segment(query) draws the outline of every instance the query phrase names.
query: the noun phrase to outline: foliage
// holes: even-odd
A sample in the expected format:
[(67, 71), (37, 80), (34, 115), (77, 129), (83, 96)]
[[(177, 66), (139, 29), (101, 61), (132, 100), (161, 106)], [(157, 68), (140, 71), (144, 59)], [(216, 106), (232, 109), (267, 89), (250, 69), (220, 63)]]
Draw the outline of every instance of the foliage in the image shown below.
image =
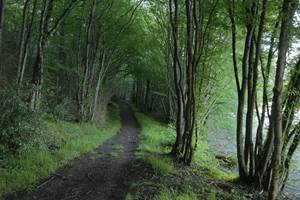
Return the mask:
[[(273, 141), (272, 127), (268, 129), (271, 107), (270, 103), (275, 83), (276, 60), (280, 47), (278, 43), (280, 35), (286, 35), (288, 39), (283, 40), (289, 48), (289, 53), (285, 68), (290, 73), (284, 75), (282, 108), (289, 121), (285, 135), (282, 160), (287, 167), (291, 159), (299, 142), (293, 129), (300, 120), (295, 117), (299, 110), (299, 84), (291, 79), (297, 77), (296, 63), (300, 59), (296, 56), (299, 39), (299, 8), (297, 0), (254, 1), (250, 0), (243, 1), (193, 0), (182, 1), (142, 0), (74, 0), (18, 1), (6, 0), (5, 5), (4, 27), (0, 21), (0, 111), (0, 159), (11, 158), (37, 151), (36, 158), (43, 157), (40, 152), (53, 155), (65, 148), (70, 141), (79, 139), (86, 124), (77, 125), (60, 121), (76, 122), (92, 122), (101, 126), (107, 122), (107, 106), (114, 95), (132, 102), (143, 112), (167, 122), (168, 126), (137, 113), (140, 122), (143, 126), (137, 156), (149, 164), (159, 174), (176, 175), (178, 163), (172, 162), (165, 154), (170, 152), (176, 138), (176, 114), (181, 112), (176, 100), (182, 100), (183, 109), (182, 120), (195, 119), (195, 123), (181, 123), (184, 136), (195, 130), (198, 134), (198, 145), (194, 133), (183, 142), (189, 141), (187, 154), (194, 155), (194, 165), (199, 166), (211, 178), (219, 180), (233, 180), (237, 175), (219, 170), (222, 165), (215, 157), (213, 150), (209, 148), (206, 138), (212, 136), (219, 139), (224, 135), (233, 142), (235, 135), (247, 136), (243, 142), (237, 142), (247, 150), (238, 153), (253, 162), (260, 159), (250, 159), (252, 154), (264, 154), (266, 149), (273, 149), (273, 142), (265, 142), (269, 138)], [(281, 21), (283, 2), (295, 2), (296, 14), (292, 22), (293, 30), (286, 34), (280, 34)], [(262, 163), (267, 167), (271, 165), (271, 155), (257, 156), (257, 158), (269, 158), (268, 162), (247, 163), (259, 171), (266, 168), (258, 166)], [(258, 174), (248, 179), (253, 180), (257, 177), (268, 180), (272, 173), (268, 168), (265, 177)], [(242, 99), (245, 109), (237, 116), (237, 103)], [(242, 91), (236, 92), (236, 85), (242, 85), (242, 79), (246, 81)], [(211, 190), (209, 199), (219, 198), (218, 194)], [(196, 69), (193, 73), (188, 73), (189, 63)], [(231, 61), (235, 52), (236, 71)], [(190, 41), (192, 45), (191, 56), (187, 52)], [(75, 154), (68, 152), (62, 159), (74, 156)], [(117, 156), (121, 148), (117, 147), (112, 155)], [(178, 21), (176, 15), (176, 1), (179, 5)], [(234, 121), (244, 118), (245, 123), (238, 124)], [(235, 165), (236, 159), (232, 158), (229, 165)], [(189, 112), (192, 103), (196, 113)], [(180, 74), (180, 80), (175, 81), (176, 73)], [(247, 156), (248, 147), (252, 145), (251, 153)], [(178, 92), (175, 85), (181, 86), (182, 91)], [(241, 130), (241, 134), (234, 134), (237, 128)], [(281, 173), (288, 175), (288, 167)], [(23, 81), (18, 80), (23, 70)], [(190, 34), (187, 29), (188, 24), (192, 27)], [(257, 74), (257, 81), (250, 77)], [(251, 143), (260, 137), (262, 141)], [(178, 30), (171, 30), (178, 24)], [(266, 22), (259, 25), (262, 18)], [(44, 112), (48, 118), (45, 123)], [(195, 125), (195, 129), (186, 126)], [(184, 155), (181, 150), (178, 157)], [(38, 102), (36, 106), (30, 102)], [(6, 89), (11, 86), (14, 90)], [(243, 94), (244, 98), (237, 98)]]
[(74, 108), (74, 102), (71, 102), (73, 101), (67, 98), (63, 98), (62, 101), (56, 104), (53, 109), (49, 109), (49, 113), (52, 114), (53, 117), (58, 120), (73, 121), (77, 120), (76, 119), (76, 108)]
[(1, 112), (0, 121), (0, 158), (3, 158), (9, 154), (15, 154), (20, 153), (25, 151), (29, 151), (40, 143), (44, 134), (42, 127), (43, 125), (41, 117), (42, 113), (33, 110), (28, 107), (28, 105), (16, 91), (12, 90), (5, 90), (0, 92), (0, 108)]

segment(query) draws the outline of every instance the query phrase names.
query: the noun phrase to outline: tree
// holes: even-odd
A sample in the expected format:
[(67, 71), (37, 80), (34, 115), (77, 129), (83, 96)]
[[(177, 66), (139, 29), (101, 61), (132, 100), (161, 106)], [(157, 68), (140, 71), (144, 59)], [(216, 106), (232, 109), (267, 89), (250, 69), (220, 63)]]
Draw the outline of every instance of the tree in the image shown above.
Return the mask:
[(36, 109), (40, 108), (40, 102), (42, 89), (43, 77), (44, 54), (44, 50), (48, 40), (50, 36), (54, 33), (61, 22), (64, 18), (71, 10), (73, 6), (78, 0), (71, 0), (66, 8), (64, 8), (60, 16), (56, 20), (51, 27), (49, 27), (50, 19), (52, 15), (53, 9), (54, 0), (44, 0), (42, 4), (42, 10), (40, 16), (38, 36), (37, 43), (37, 47), (35, 60), (32, 68), (32, 82), (33, 88), (29, 98), (31, 108)]
[[(232, 35), (232, 57), (238, 97), (237, 128), (236, 132), (237, 136), (237, 155), (239, 162), (239, 173), (241, 179), (251, 185), (258, 186), (259, 190), (263, 188), (270, 191), (270, 198), (274, 199), (283, 183), (281, 171), (282, 169), (282, 160), (285, 156), (283, 149), (284, 134), (283, 124), (287, 124), (282, 118), (282, 114), (284, 106), (282, 99), (284, 69), (286, 65), (286, 55), (288, 50), (290, 34), (296, 3), (291, 1), (284, 1), (282, 10), (277, 18), (282, 20), (280, 24), (278, 19), (271, 34), (269, 48), (267, 55), (267, 64), (265, 68), (263, 64), (264, 61), (263, 56), (264, 52), (262, 48), (263, 35), (267, 30), (265, 25), (266, 20), (267, 7), (271, 5), (266, 1), (262, 1), (262, 5), (257, 1), (247, 1), (243, 2), (244, 15), (246, 32), (243, 58), (242, 63), (242, 69), (241, 84), (239, 74), (236, 43), (237, 36), (236, 25), (236, 6), (234, 0), (229, 3), (229, 15), (231, 23)], [(281, 25), (278, 49), (278, 54), (275, 81), (273, 91), (273, 97), (271, 114), (269, 114), (268, 99), (267, 92), (271, 68), (277, 30), (279, 24)], [(263, 85), (262, 92), (262, 113), (258, 108), (258, 77), (259, 65), (261, 65), (262, 81)], [(259, 126), (258, 124), (255, 140), (255, 147), (253, 141), (253, 126), (254, 108), (256, 112)], [(265, 140), (263, 137), (263, 131), (266, 113), (269, 116), (270, 122), (267, 134)], [(245, 99), (247, 102), (247, 109), (245, 131), (245, 140), (243, 137), (243, 117)], [(292, 124), (294, 118), (286, 119)], [(258, 18), (260, 23), (255, 23)], [(246, 90), (248, 93), (246, 98), (245, 94)], [(288, 116), (294, 116), (293, 112), (292, 114)]]
[(269, 194), (269, 199), (275, 200), (280, 189), (281, 182), (282, 176), (281, 172), (282, 170), (282, 150), (284, 138), (282, 123), (282, 113), (283, 99), (282, 95), (283, 87), (283, 79), (284, 73), (286, 66), (286, 59), (289, 43), (289, 35), (292, 24), (293, 17), (297, 6), (297, 1), (291, 0), (284, 0), (282, 8), (282, 13), (281, 28), (278, 49), (278, 56), (276, 68), (276, 73), (275, 82), (273, 90), (272, 111), (271, 115), (274, 134), (274, 150), (272, 160), (272, 177), (270, 189)]
[(33, 28), (37, 7), (37, 0), (34, 0), (33, 5), (31, 16), (30, 15), (30, 0), (25, 0), (24, 5), (22, 17), (21, 31), (19, 45), (19, 56), (18, 65), (17, 70), (18, 68), (17, 75), (17, 82), (19, 86), (22, 85), (23, 79), (28, 57), (29, 44), (31, 39)]
[[(200, 1), (194, 0), (186, 0), (184, 6), (185, 10), (184, 15), (185, 22), (183, 24), (184, 30), (179, 29), (181, 13), (179, 1), (169, 1), (170, 22), (172, 31), (173, 49), (173, 67), (177, 106), (177, 115), (176, 130), (177, 134), (176, 141), (173, 147), (172, 153), (178, 156), (185, 164), (189, 165), (192, 161), (193, 155), (195, 148), (194, 139), (198, 133), (197, 128), (199, 123), (197, 117), (198, 116), (196, 107), (199, 102), (196, 95), (201, 96), (201, 93), (196, 93), (197, 88), (201, 91), (199, 84), (205, 76), (199, 73), (199, 66), (207, 60), (204, 55), (209, 49), (207, 44), (209, 43), (208, 36), (210, 32), (209, 29), (218, 4), (217, 0), (210, 5), (206, 7), (201, 8), (202, 5)], [(179, 42), (180, 37), (185, 39), (184, 43)]]

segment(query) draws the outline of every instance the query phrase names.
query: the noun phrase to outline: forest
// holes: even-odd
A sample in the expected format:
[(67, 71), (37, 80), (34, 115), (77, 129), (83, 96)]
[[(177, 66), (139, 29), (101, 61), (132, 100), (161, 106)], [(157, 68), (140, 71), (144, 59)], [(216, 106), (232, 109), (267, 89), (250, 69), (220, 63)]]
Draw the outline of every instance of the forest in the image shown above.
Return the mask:
[(300, 0), (0, 0), (0, 200), (190, 200), (298, 200), (300, 196)]

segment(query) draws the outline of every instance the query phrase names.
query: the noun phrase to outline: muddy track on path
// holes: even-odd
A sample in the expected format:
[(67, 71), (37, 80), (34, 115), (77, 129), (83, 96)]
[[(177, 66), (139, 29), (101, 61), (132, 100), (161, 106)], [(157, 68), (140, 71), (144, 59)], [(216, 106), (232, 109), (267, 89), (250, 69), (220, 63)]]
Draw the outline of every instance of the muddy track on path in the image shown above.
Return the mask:
[(130, 180), (130, 170), (134, 156), (134, 152), (137, 146), (137, 135), (139, 131), (139, 126), (129, 105), (120, 101), (119, 105), (122, 122), (122, 127), (118, 134), (93, 151), (84, 155), (81, 157), (72, 161), (66, 166), (58, 171), (52, 176), (42, 182), (31, 191), (29, 192), (21, 192), (6, 198), (6, 200), (82, 200), (124, 200), (128, 190), (128, 183)]

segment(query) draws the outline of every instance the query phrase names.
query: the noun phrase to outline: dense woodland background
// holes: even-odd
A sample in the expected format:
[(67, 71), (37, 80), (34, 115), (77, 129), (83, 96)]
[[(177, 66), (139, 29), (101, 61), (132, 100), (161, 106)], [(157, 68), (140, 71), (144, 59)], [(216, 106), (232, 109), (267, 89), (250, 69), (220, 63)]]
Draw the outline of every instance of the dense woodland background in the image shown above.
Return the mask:
[(167, 0), (84, 0), (0, 0), (0, 129), (0, 162), (36, 148), (51, 152), (63, 145), (63, 141), (48, 135), (45, 127), (48, 121), (66, 121), (74, 123), (93, 123), (99, 125), (110, 123), (108, 105), (113, 97), (123, 99), (135, 105), (139, 110), (167, 123), (176, 133), (170, 152), (177, 162), (190, 166), (202, 141), (206, 139), (211, 130), (237, 139), (232, 145), (237, 151), (239, 178), (243, 183), (257, 191), (266, 191), (270, 199), (276, 199), (289, 177), (292, 160), (300, 140), (299, 102), (300, 98), (300, 62), (299, 58), (300, 34), (300, 13), (298, 0)]

